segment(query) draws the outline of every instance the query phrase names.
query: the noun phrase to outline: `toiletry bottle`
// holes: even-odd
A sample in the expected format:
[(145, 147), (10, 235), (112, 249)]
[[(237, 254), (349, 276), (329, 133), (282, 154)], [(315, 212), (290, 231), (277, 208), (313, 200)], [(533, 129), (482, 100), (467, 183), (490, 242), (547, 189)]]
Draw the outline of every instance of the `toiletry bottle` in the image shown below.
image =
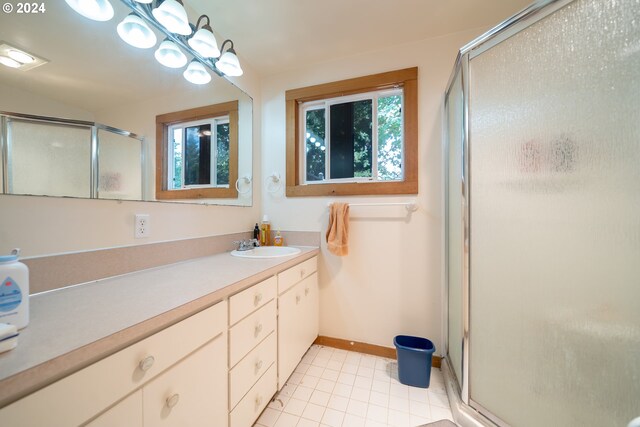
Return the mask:
[(261, 246), (269, 246), (270, 244), (271, 238), (270, 233), (271, 235), (271, 226), (267, 215), (264, 215), (263, 219), (261, 223), (260, 232), (260, 242)]
[(274, 239), (274, 246), (283, 246), (284, 241), (280, 231), (277, 231), (275, 236)]
[(26, 265), (18, 261), (19, 249), (14, 249), (9, 256), (0, 256), (0, 323), (6, 323), (14, 325), (19, 329), (24, 328), (29, 322), (29, 276), (28, 269)]
[(258, 225), (258, 223), (256, 223), (253, 232), (253, 238), (258, 241), (262, 240), (260, 238), (260, 229)]

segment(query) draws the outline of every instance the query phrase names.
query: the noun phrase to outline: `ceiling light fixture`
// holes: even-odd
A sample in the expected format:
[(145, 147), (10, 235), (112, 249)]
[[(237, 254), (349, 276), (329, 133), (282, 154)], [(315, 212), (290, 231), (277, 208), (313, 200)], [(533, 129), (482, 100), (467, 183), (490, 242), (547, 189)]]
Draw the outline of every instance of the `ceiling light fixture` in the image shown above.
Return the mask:
[(243, 74), (243, 70), (241, 69), (240, 64), (235, 51), (233, 48), (233, 41), (227, 39), (222, 43), (221, 51), (224, 51), (224, 46), (228, 43), (232, 44), (227, 51), (223, 54), (215, 64), (216, 68), (217, 68), (227, 76), (240, 76)]
[(194, 84), (200, 85), (209, 83), (211, 80), (211, 75), (207, 71), (203, 64), (199, 62), (195, 59), (193, 59), (183, 74), (186, 80)]
[(113, 18), (114, 14), (114, 10), (109, 0), (65, 0), (67, 4), (77, 12), (87, 18), (97, 21), (107, 21)]
[(123, 21), (117, 26), (117, 31), (120, 37), (128, 44), (135, 47), (145, 49), (155, 46), (157, 39), (155, 34), (148, 26), (143, 19), (134, 13), (131, 13), (125, 17)]
[(188, 60), (186, 56), (179, 48), (175, 43), (167, 38), (162, 42), (158, 48), (155, 53), (155, 57), (159, 63), (167, 67), (172, 68), (181, 68), (186, 64)]
[[(207, 15), (201, 15), (194, 26), (190, 23), (182, 0), (119, 0), (132, 11), (117, 27), (118, 34), (126, 43), (139, 48), (149, 48), (157, 44), (156, 30), (166, 35), (165, 39), (159, 46), (154, 56), (161, 64), (171, 68), (181, 68), (187, 64), (188, 58), (183, 51), (191, 56), (192, 60), (184, 74), (185, 78), (195, 84), (208, 83), (212, 78), (207, 68), (220, 76), (241, 76), (243, 72), (231, 40), (226, 40), (218, 50), (216, 38)], [(108, 0), (64, 0), (77, 12), (91, 19), (106, 20), (113, 16), (113, 9)], [(0, 56), (8, 56), (0, 48)], [(225, 51), (225, 46), (229, 43), (229, 48)]]
[(40, 66), (45, 64), (49, 61), (31, 53), (24, 49), (15, 46), (3, 41), (0, 41), (0, 64), (23, 71), (26, 71)]
[(182, 0), (164, 0), (161, 4), (152, 10), (152, 13), (156, 20), (170, 32), (182, 35), (189, 35), (192, 33), (192, 29), (189, 23), (187, 14), (182, 2)]
[[(210, 18), (206, 15), (201, 15), (198, 20), (195, 27), (196, 32), (188, 39), (188, 44), (205, 58), (218, 58), (220, 55), (220, 51), (217, 46), (217, 42), (213, 33), (213, 31), (210, 25)], [(208, 22), (199, 29), (200, 23), (204, 18)]]

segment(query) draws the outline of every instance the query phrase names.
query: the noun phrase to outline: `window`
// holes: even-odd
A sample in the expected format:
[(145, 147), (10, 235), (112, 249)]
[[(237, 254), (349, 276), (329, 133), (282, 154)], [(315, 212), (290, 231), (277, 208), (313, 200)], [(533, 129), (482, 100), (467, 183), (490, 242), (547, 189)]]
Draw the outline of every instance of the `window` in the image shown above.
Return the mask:
[(351, 195), (364, 194), (417, 194), (417, 68), (396, 71), (294, 90), (287, 91), (287, 196)]
[(222, 117), (169, 126), (168, 137), (170, 161), (168, 171), (169, 175), (168, 184), (170, 190), (201, 187), (229, 187), (229, 119), (227, 115)]
[(236, 101), (156, 116), (157, 131), (156, 154), (156, 199), (180, 199), (238, 197), (234, 184), (237, 178), (238, 134), (238, 105)]
[(396, 89), (389, 91), (377, 91), (358, 95), (301, 103), (300, 126), (302, 133), (300, 140), (305, 140), (305, 149), (302, 153), (304, 164), (305, 183), (338, 182), (402, 181), (403, 173), (402, 89)]

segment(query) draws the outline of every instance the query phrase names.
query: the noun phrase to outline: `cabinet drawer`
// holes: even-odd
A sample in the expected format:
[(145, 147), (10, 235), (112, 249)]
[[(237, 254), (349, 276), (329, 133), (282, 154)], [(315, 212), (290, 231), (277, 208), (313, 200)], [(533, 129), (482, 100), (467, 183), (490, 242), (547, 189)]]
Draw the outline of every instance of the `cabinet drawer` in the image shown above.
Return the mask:
[(78, 425), (86, 421), (159, 374), (225, 330), (227, 322), (227, 302), (223, 301), (87, 367), (0, 410), (0, 425), (9, 425), (13, 427), (44, 425), (48, 427)]
[(229, 324), (233, 325), (254, 311), (263, 306), (275, 298), (277, 290), (277, 278), (274, 276), (247, 289), (233, 296), (229, 300)]
[(282, 294), (301, 280), (314, 273), (317, 269), (317, 257), (314, 257), (278, 274), (278, 294)]
[(275, 299), (231, 328), (229, 333), (230, 335), (229, 341), (230, 345), (229, 352), (230, 356), (229, 361), (231, 367), (235, 366), (239, 361), (276, 328), (276, 301)]
[(230, 418), (230, 427), (245, 427), (252, 426), (254, 422), (265, 408), (276, 391), (276, 367), (274, 363), (268, 370), (244, 397), (231, 413)]
[(167, 371), (143, 387), (143, 399), (144, 427), (174, 427), (222, 427), (228, 424), (226, 353), (226, 335), (221, 335), (207, 344)]
[(116, 426), (139, 427), (143, 427), (142, 398), (142, 390), (138, 390), (138, 391), (129, 396), (88, 424), (86, 427), (111, 427)]
[(231, 370), (229, 377), (230, 399), (230, 408), (233, 409), (243, 397), (256, 382), (269, 368), (276, 361), (277, 349), (277, 339), (276, 332), (275, 331), (254, 349)]

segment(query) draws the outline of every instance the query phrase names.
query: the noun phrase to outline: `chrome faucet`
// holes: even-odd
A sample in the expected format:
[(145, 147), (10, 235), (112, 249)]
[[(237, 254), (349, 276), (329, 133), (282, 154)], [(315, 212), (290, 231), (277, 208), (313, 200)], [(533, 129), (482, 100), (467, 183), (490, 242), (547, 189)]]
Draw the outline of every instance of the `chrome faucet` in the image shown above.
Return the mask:
[(260, 242), (256, 239), (247, 239), (249, 240), (244, 240), (234, 241), (233, 243), (238, 245), (237, 251), (247, 251), (255, 248), (260, 246)]

